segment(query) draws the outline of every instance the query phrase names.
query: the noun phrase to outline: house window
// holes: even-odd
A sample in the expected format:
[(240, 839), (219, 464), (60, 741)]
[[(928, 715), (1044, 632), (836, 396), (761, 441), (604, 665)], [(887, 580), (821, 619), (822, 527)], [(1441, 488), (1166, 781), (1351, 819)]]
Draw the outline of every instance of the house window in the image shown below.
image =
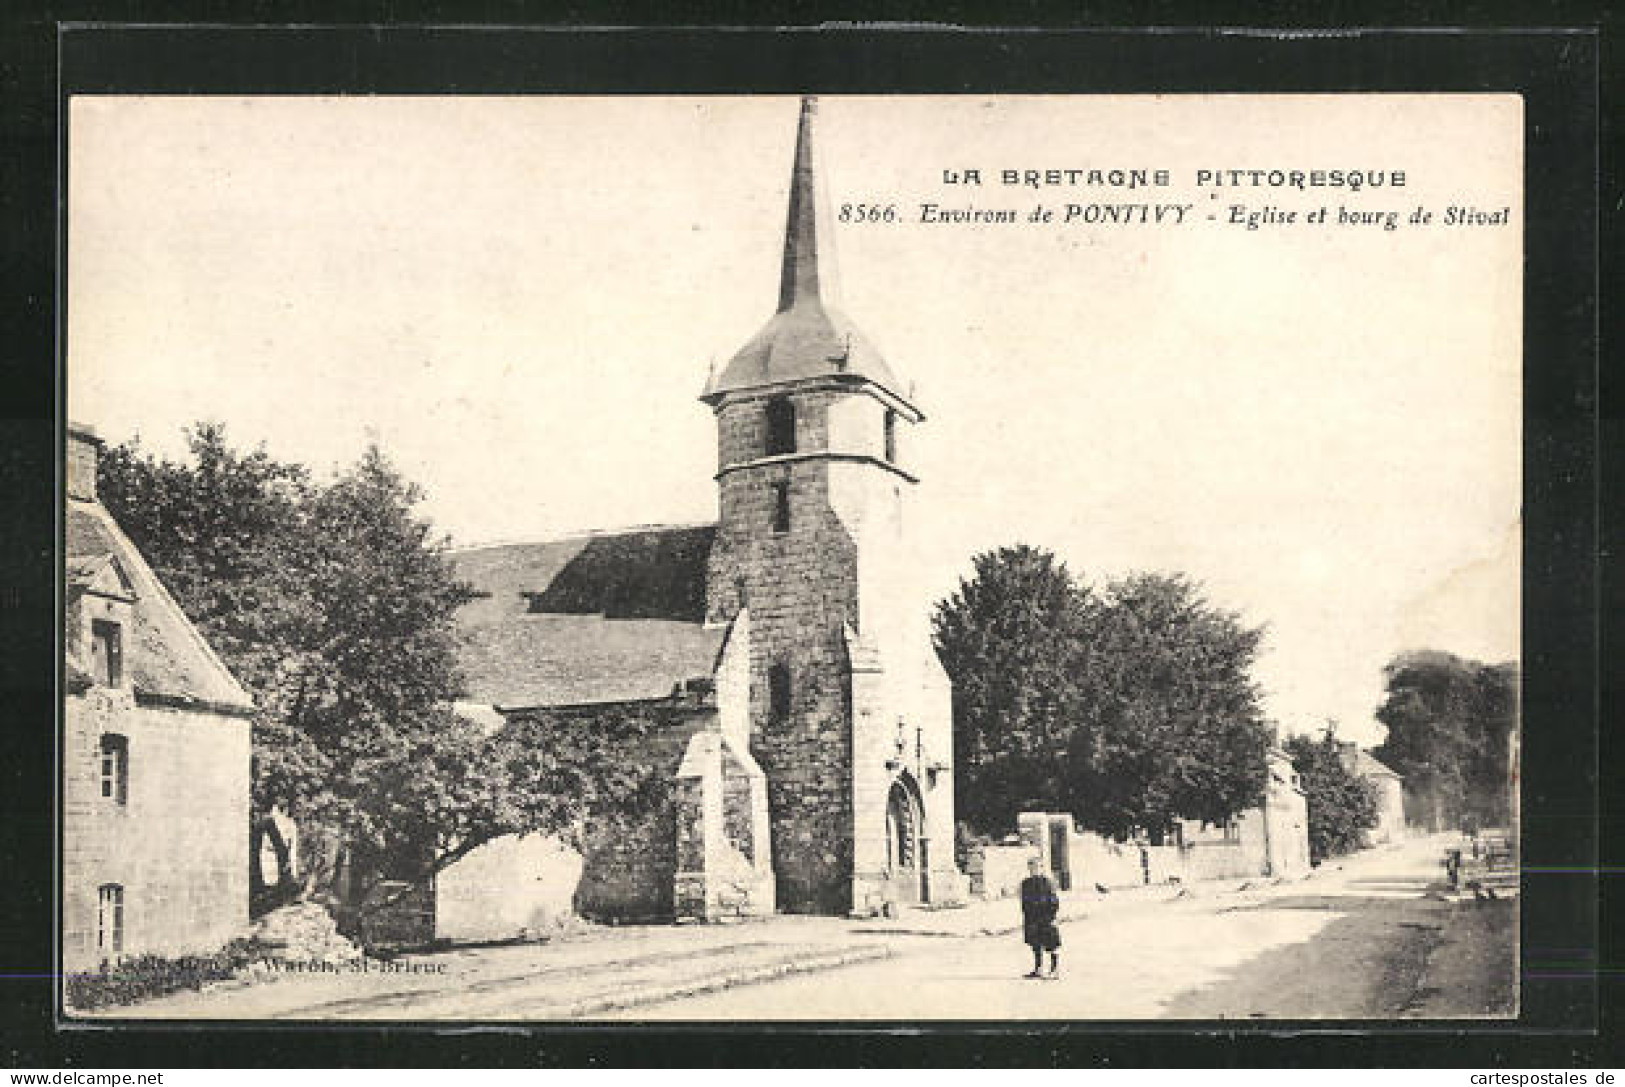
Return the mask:
[(109, 733), (101, 736), (100, 749), (100, 797), (119, 806), (127, 804), (128, 784), (128, 742), (125, 736)]
[(768, 402), (765, 413), (767, 429), (766, 444), (766, 455), (771, 456), (790, 454), (796, 452), (796, 414), (794, 405), (787, 398), (777, 398)]
[(99, 684), (110, 687), (120, 687), (122, 680), (122, 653), (120, 625), (116, 621), (104, 620), (92, 620), (92, 670), (94, 680)]
[(789, 531), (791, 521), (790, 506), (789, 483), (785, 481), (772, 483), (774, 494), (774, 509), (773, 528), (775, 532), (781, 533)]
[(769, 683), (769, 702), (770, 716), (775, 720), (783, 720), (789, 717), (791, 710), (792, 695), (791, 676), (789, 666), (783, 663), (776, 663), (770, 667), (768, 675)]
[(887, 409), (884, 418), (884, 455), (886, 462), (895, 463), (897, 458), (896, 433), (897, 414), (893, 409)]
[(122, 955), (124, 947), (124, 888), (117, 884), (103, 884), (98, 891), (97, 949), (99, 957), (105, 962), (115, 959)]

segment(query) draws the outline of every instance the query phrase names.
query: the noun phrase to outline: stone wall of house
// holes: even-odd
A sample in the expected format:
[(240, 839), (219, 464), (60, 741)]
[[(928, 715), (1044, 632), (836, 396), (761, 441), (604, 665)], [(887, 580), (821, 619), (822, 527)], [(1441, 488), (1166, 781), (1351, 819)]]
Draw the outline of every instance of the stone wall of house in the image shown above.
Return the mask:
[(1373, 844), (1382, 844), (1402, 840), (1406, 834), (1403, 786), (1400, 778), (1383, 775), (1376, 775), (1365, 779), (1371, 782), (1377, 792), (1377, 808), (1378, 822), (1369, 835)]
[[(123, 954), (211, 953), (248, 925), (248, 881), (250, 729), (246, 718), (197, 710), (137, 704), (129, 690), (94, 687), (64, 699), (62, 923), (64, 967), (69, 971), (94, 968), (103, 956), (97, 949), (98, 897), (103, 884), (123, 887)], [(104, 732), (125, 736), (128, 755), (125, 803), (101, 796), (100, 749)]]
[(1306, 875), (1310, 870), (1307, 803), (1303, 793), (1297, 788), (1272, 778), (1259, 823), (1265, 842), (1264, 847), (1268, 874), (1277, 878), (1296, 878)]

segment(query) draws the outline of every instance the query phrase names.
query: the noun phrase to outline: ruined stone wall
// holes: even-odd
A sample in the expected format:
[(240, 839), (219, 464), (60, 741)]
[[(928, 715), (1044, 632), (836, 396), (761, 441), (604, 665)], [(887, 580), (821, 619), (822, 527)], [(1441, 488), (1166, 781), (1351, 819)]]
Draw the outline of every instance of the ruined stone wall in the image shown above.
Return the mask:
[[(97, 687), (65, 699), (64, 730), (62, 907), (64, 968), (71, 971), (97, 966), (98, 891), (106, 883), (124, 888), (124, 954), (176, 954), (213, 952), (243, 930), (249, 921), (249, 846), (250, 727), (245, 718), (195, 710), (138, 705), (129, 691)], [(100, 796), (100, 742), (106, 731), (125, 736), (129, 747), (126, 802)]]

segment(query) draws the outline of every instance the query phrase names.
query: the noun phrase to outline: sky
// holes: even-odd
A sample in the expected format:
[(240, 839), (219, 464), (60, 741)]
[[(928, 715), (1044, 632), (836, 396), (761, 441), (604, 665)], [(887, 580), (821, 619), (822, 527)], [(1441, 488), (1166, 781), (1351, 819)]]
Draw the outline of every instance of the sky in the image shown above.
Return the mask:
[[(895, 222), (835, 224), (843, 307), (907, 383), (926, 416), (905, 445), (921, 481), (910, 508), (931, 601), (952, 591), (978, 551), (1019, 542), (1051, 549), (1090, 584), (1146, 569), (1187, 573), (1214, 604), (1268, 630), (1256, 671), (1269, 715), (1291, 733), (1337, 720), (1341, 736), (1375, 744), (1383, 665), (1398, 651), (1428, 646), (1487, 661), (1518, 657), (1521, 470), (1521, 101), (1513, 95), (824, 97), (818, 147), (832, 203), (896, 206)], [(794, 98), (535, 98), (74, 98), (70, 113), (68, 413), (114, 441), (180, 457), (188, 425), (219, 420), (233, 441), (330, 472), (376, 441), (425, 492), (424, 512), (457, 544), (554, 538), (578, 530), (715, 520), (715, 431), (700, 388), (773, 312), (797, 109)], [(1403, 171), (1404, 188), (1215, 187), (1196, 183), (1199, 169)], [(1005, 186), (1002, 169), (1167, 169), (1167, 186)], [(1190, 205), (1161, 224), (1062, 223), (1066, 204)], [(922, 206), (1016, 210), (1018, 224), (921, 222)], [(1509, 212), (1507, 225), (1443, 225), (1449, 206)], [(1340, 209), (1397, 213), (1398, 227), (1338, 222)], [(983, 184), (945, 184), (944, 172), (975, 168)], [(1233, 205), (1258, 214), (1257, 230), (1230, 221)], [(1056, 212), (1048, 223), (1025, 220), (1036, 204)]]

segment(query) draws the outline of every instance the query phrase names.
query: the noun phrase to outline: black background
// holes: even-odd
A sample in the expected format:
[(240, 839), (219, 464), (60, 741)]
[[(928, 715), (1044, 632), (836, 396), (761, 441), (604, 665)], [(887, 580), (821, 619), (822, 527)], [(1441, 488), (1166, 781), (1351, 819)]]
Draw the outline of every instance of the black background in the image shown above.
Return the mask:
[[(6, 209), (5, 332), (0, 368), (0, 730), (0, 923), (7, 1064), (23, 1067), (313, 1065), (877, 1065), (890, 1066), (1367, 1064), (1469, 1066), (1620, 1064), (1598, 1011), (1622, 964), (1599, 940), (1597, 865), (1615, 862), (1617, 811), (1599, 812), (1598, 696), (1618, 691), (1601, 685), (1596, 663), (1620, 655), (1598, 623), (1614, 611), (1600, 603), (1599, 529), (1617, 540), (1617, 515), (1599, 527), (1599, 450), (1618, 450), (1617, 401), (1599, 411), (1597, 238), (1600, 17), (1584, 5), (1529, 5), (1516, 19), (1569, 30), (1486, 28), (1498, 12), (1480, 3), (1400, 16), (1419, 29), (1274, 33), (1241, 26), (1307, 27), (1308, 11), (1291, 9), (1226, 30), (968, 29), (977, 16), (939, 6), (936, 29), (846, 25), (792, 30), (652, 27), (649, 12), (487, 3), (177, 3), (7, 8), (3, 31), (4, 139), (0, 143), (0, 197)], [(1601, 973), (1527, 980), (1518, 1024), (1358, 1024), (1261, 1029), (1232, 1023), (948, 1026), (910, 1030), (719, 1025), (691, 1030), (558, 1026), (453, 1037), (428, 1028), (273, 1027), (77, 1029), (56, 1027), (52, 942), (57, 482), (61, 422), (56, 394), (66, 321), (55, 302), (65, 283), (58, 250), (65, 138), (57, 123), (68, 93), (927, 93), (1325, 92), (1510, 91), (1524, 94), (1527, 128), (1525, 330), (1524, 863), (1579, 872), (1527, 876), (1524, 895), (1524, 952), (1593, 946)], [(1178, 26), (1216, 15), (1182, 4), (1114, 14)], [(1369, 25), (1372, 13), (1319, 5), (1320, 27)], [(991, 27), (1042, 21), (1038, 8), (1007, 4)], [(800, 6), (773, 20), (786, 25), (817, 22)], [(1617, 178), (1609, 178), (1604, 209), (1617, 212)], [(705, 18), (726, 25), (745, 15), (712, 9)], [(1087, 978), (1086, 935), (1074, 969)], [(584, 30), (617, 23), (645, 29)]]

